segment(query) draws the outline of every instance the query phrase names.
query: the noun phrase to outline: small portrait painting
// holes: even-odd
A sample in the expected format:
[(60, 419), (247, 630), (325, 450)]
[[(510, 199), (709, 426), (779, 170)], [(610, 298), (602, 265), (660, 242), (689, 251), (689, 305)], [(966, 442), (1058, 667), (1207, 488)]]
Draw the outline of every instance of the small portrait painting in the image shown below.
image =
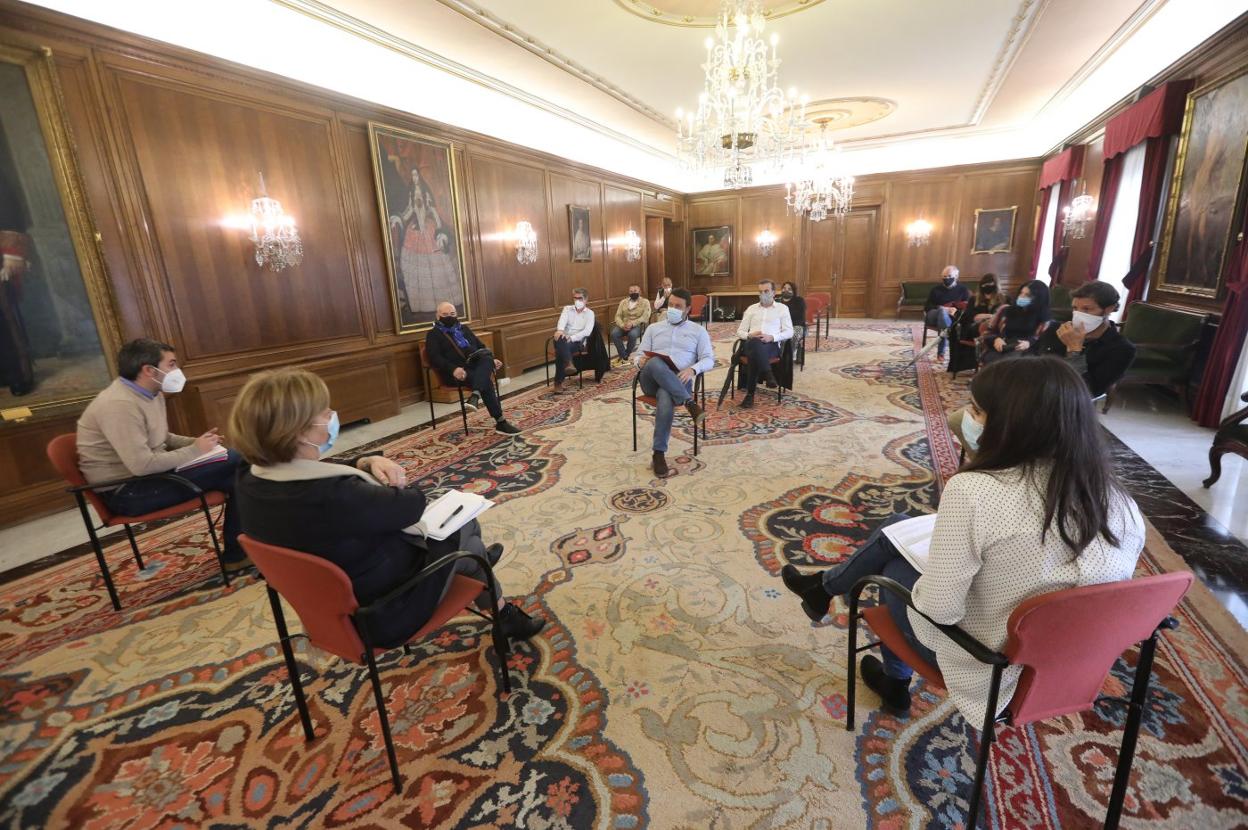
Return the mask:
[(976, 209), (975, 216), (972, 253), (1001, 253), (1011, 251), (1017, 206), (1012, 206), (1007, 208), (993, 209)]
[(590, 209), (584, 206), (568, 205), (569, 234), (572, 262), (587, 262), (592, 260), (592, 245), (590, 233)]
[(693, 230), (693, 273), (698, 276), (718, 277), (731, 275), (732, 226), (726, 225), (710, 228), (698, 228)]

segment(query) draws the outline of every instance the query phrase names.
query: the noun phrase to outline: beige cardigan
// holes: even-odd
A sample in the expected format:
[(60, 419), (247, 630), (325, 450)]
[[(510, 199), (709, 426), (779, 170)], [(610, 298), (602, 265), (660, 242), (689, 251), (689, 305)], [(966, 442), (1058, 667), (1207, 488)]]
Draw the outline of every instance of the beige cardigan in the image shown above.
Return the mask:
[(77, 447), (80, 469), (89, 483), (170, 471), (202, 454), (194, 447), (194, 439), (169, 432), (164, 395), (157, 393), (153, 398), (147, 398), (117, 378), (90, 403), (77, 423)]
[(651, 312), (650, 300), (640, 296), (632, 310), (628, 308), (629, 299), (625, 298), (618, 305), (614, 320), (616, 326), (625, 332), (649, 320)]

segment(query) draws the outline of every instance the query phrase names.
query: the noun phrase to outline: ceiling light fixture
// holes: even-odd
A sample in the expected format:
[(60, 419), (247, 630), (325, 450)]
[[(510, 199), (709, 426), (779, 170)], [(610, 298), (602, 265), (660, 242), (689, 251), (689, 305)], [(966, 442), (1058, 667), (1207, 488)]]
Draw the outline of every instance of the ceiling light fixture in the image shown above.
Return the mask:
[(807, 215), (811, 221), (819, 222), (831, 215), (842, 219), (850, 209), (853, 197), (854, 177), (844, 172), (840, 152), (826, 136), (827, 119), (819, 119), (820, 137), (808, 147), (801, 161), (800, 172), (786, 183), (786, 203), (788, 210), (798, 215)]
[(750, 184), (753, 179), (753, 163), (779, 164), (798, 150), (806, 131), (805, 110), (806, 96), (799, 98), (794, 88), (785, 93), (778, 84), (777, 34), (764, 39), (765, 19), (760, 0), (725, 0), (713, 38), (707, 37), (704, 85), (695, 113), (677, 109), (678, 154), (687, 168), (699, 172), (722, 168), (724, 188), (736, 189)]

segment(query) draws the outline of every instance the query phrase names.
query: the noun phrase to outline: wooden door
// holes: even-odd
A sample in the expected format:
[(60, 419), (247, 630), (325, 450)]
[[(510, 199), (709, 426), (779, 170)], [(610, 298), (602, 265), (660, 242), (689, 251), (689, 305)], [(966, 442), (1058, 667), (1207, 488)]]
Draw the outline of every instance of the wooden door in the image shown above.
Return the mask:
[(645, 220), (646, 248), (646, 283), (642, 286), (644, 295), (649, 295), (653, 293), (652, 286), (657, 290), (657, 286), (666, 272), (664, 221), (662, 217), (647, 216)]
[(831, 315), (837, 317), (865, 317), (872, 313), (869, 300), (872, 294), (873, 285), (878, 207), (872, 206), (853, 210), (842, 220), (830, 219), (819, 222), (806, 222), (810, 241), (807, 285), (799, 286), (801, 293), (808, 295), (812, 292), (828, 292), (832, 299)]

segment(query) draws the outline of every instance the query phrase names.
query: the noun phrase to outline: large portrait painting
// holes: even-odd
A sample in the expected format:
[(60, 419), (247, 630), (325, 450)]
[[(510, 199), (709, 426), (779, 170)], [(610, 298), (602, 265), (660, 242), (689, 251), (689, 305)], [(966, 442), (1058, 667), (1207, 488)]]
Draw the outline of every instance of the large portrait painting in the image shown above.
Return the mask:
[(471, 318), (468, 304), (451, 146), (446, 142), (378, 124), (369, 124), (377, 190), (386, 243), (396, 327), (401, 334), (423, 330), (433, 324), (437, 305), (443, 301), (454, 304), (461, 319)]
[(590, 207), (574, 205), (568, 205), (569, 221), (569, 236), (571, 252), (571, 261), (576, 262), (587, 262), (592, 260), (592, 242), (590, 232)]
[(1171, 185), (1162, 245), (1159, 289), (1210, 298), (1218, 296), (1222, 273), (1232, 240), (1238, 195), (1248, 156), (1248, 72), (1196, 89), (1188, 95), (1183, 130)]
[(110, 382), (119, 338), (103, 264), (74, 157), (51, 56), (40, 51), (0, 43), (0, 390), (0, 409), (15, 419), (50, 412), (87, 401)]
[(1017, 210), (1017, 205), (1006, 208), (994, 209), (975, 209), (975, 216), (972, 254), (1011, 252), (1013, 235)]
[(693, 273), (698, 276), (708, 276), (712, 277), (731, 276), (732, 230), (731, 224), (716, 227), (694, 229), (692, 233), (693, 259)]

